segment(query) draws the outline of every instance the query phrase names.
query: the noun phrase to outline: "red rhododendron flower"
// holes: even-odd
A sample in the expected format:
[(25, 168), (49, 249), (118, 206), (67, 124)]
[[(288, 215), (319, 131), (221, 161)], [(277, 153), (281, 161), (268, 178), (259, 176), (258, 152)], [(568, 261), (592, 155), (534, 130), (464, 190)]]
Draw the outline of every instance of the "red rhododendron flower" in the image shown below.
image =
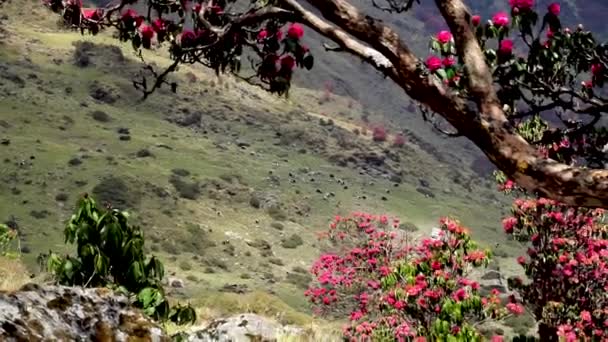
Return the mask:
[(509, 3), (512, 9), (516, 8), (520, 10), (531, 10), (534, 5), (534, 0), (509, 0)]
[(436, 36), (437, 41), (443, 44), (445, 44), (451, 41), (452, 37), (452, 34), (448, 31), (446, 30), (442, 30), (444, 31), (440, 31)]
[(289, 26), (287, 33), (287, 36), (292, 39), (300, 39), (302, 38), (304, 34), (304, 30), (302, 26), (298, 23), (294, 23)]
[(182, 47), (191, 47), (195, 45), (196, 45), (197, 36), (193, 31), (189, 30), (185, 30), (181, 33), (180, 38), (180, 43)]
[(506, 306), (507, 310), (511, 313), (515, 315), (519, 315), (523, 314), (524, 310), (523, 306), (520, 305), (516, 303), (508, 303)]
[(95, 21), (99, 21), (102, 18), (103, 14), (103, 10), (101, 9), (83, 9), (82, 11), (83, 17), (89, 20)]
[(430, 56), (426, 61), (426, 65), (429, 69), (432, 73), (433, 72), (441, 68), (442, 64), (442, 60), (439, 57), (435, 56)]
[(167, 29), (167, 25), (165, 20), (161, 18), (157, 18), (152, 24), (152, 27), (156, 33), (162, 33)]
[(261, 30), (258, 34), (257, 39), (260, 41), (266, 39), (268, 36), (268, 31), (264, 29), (265, 30)]
[(512, 54), (514, 44), (512, 40), (509, 39), (505, 39), (500, 42), (499, 51), (501, 54), (508, 55)]
[(591, 72), (593, 75), (593, 76), (597, 77), (601, 76), (604, 69), (603, 65), (598, 63), (594, 63), (596, 64), (591, 65)]
[(495, 26), (502, 27), (506, 27), (509, 23), (509, 18), (507, 13), (505, 12), (497, 12), (493, 17), (492, 21)]
[(561, 7), (559, 3), (551, 3), (548, 7), (548, 12), (556, 16), (558, 16), (559, 15), (561, 11)]
[(280, 60), (282, 68), (284, 68), (288, 70), (292, 70), (295, 66), (296, 63), (294, 58), (293, 57), (289, 55), (285, 55)]
[(447, 67), (451, 67), (455, 65), (456, 64), (456, 60), (453, 56), (449, 56), (445, 58), (444, 58), (442, 62), (443, 66)]
[(147, 25), (143, 24), (139, 29), (142, 39), (147, 40), (151, 40), (153, 37), (155, 33), (155, 32), (152, 26)]
[(478, 15), (473, 15), (471, 19), (471, 21), (472, 25), (477, 26), (479, 25), (481, 21), (481, 17)]

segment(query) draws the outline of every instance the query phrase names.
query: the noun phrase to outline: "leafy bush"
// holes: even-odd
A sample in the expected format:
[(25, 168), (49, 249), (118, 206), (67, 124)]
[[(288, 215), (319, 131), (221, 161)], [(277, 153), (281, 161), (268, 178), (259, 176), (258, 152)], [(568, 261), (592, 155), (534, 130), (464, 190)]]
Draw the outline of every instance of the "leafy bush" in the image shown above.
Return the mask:
[(280, 245), (284, 248), (290, 249), (294, 249), (300, 246), (304, 243), (302, 238), (298, 235), (297, 234), (293, 234), (287, 238), (282, 240)]
[(0, 224), (0, 256), (10, 256), (14, 253), (9, 252), (11, 243), (16, 240), (19, 242), (18, 230), (11, 228), (4, 224)]
[(65, 231), (66, 243), (76, 244), (77, 255), (63, 257), (51, 252), (48, 256), (48, 268), (61, 285), (93, 287), (109, 287), (133, 297), (134, 305), (143, 309), (146, 314), (160, 321), (168, 320), (180, 324), (191, 323), (196, 320), (196, 314), (191, 306), (170, 306), (160, 282), (165, 274), (163, 265), (155, 256), (147, 257), (144, 253), (144, 236), (139, 228), (128, 224), (129, 213), (112, 208), (100, 209), (91, 197), (85, 195), (67, 224)]
[(397, 239), (398, 220), (390, 220), (385, 216), (374, 216), (367, 214), (357, 213), (349, 217), (338, 217), (330, 224), (330, 229), (320, 236), (330, 239), (329, 252), (321, 256), (312, 266), (311, 272), (317, 282), (304, 293), (315, 306), (316, 313), (324, 315), (336, 314), (348, 316), (351, 322), (344, 330), (345, 337), (353, 340), (402, 341), (423, 337), (433, 340), (478, 341), (483, 337), (473, 323), (486, 319), (501, 317), (507, 314), (507, 310), (516, 314), (522, 313), (524, 309), (511, 298), (505, 309), (501, 307), (498, 291), (494, 291), (487, 297), (482, 297), (479, 293), (480, 284), (466, 278), (467, 270), (471, 267), (479, 267), (488, 265), (490, 252), (479, 249), (471, 239), (467, 230), (456, 221), (447, 218), (441, 220), (442, 234), (436, 239), (424, 239), (419, 245), (410, 246)]

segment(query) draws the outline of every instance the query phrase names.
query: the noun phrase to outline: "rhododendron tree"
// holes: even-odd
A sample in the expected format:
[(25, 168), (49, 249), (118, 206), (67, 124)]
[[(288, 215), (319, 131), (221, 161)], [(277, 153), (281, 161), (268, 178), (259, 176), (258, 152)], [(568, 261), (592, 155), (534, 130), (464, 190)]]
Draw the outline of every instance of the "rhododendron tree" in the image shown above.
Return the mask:
[(483, 339), (476, 325), (484, 319), (498, 319), (509, 314), (519, 314), (523, 312), (523, 307), (512, 298), (506, 307), (502, 307), (496, 290), (487, 297), (480, 296), (478, 283), (465, 277), (470, 269), (487, 265), (490, 255), (488, 251), (480, 249), (471, 238), (468, 231), (458, 221), (448, 218), (441, 219), (441, 234), (437, 239), (427, 238), (414, 244), (403, 230), (398, 230), (399, 220), (362, 213), (355, 213), (348, 217), (336, 217), (330, 225), (329, 230), (320, 234), (328, 243), (327, 253), (320, 256), (310, 270), (317, 281), (304, 293), (315, 306), (317, 314), (348, 317), (351, 322), (344, 327), (344, 336), (353, 341), (408, 341), (413, 339), (476, 341)]
[(602, 209), (573, 208), (548, 199), (517, 199), (514, 203), (511, 216), (504, 219), (503, 224), (505, 232), (517, 240), (530, 242), (526, 256), (519, 256), (518, 261), (522, 266), (529, 281), (524, 282), (521, 278), (509, 279), (509, 286), (518, 290), (539, 323), (539, 336), (542, 341), (555, 341), (558, 334), (569, 341), (582, 340), (590, 340), (605, 341), (608, 337), (608, 229)]
[[(453, 129), (438, 129), (451, 136), (465, 136), (478, 146), (499, 169), (525, 189), (568, 204), (592, 207), (608, 207), (608, 172), (603, 166), (567, 165), (548, 157), (525, 140), (515, 129), (520, 122), (531, 116), (550, 111), (557, 115), (552, 122), (553, 137), (565, 134), (591, 132), (608, 109), (608, 100), (602, 92), (608, 63), (606, 46), (598, 43), (591, 33), (580, 27), (572, 30), (563, 26), (560, 19), (561, 9), (559, 3), (554, 3), (537, 13), (538, 5), (532, 0), (504, 0), (505, 9), (488, 18), (470, 13), (463, 0), (436, 0), (435, 4), (445, 22), (445, 27), (433, 39), (434, 58), (418, 58), (395, 30), (383, 21), (365, 14), (346, 0), (311, 0), (305, 1), (318, 11), (312, 11), (302, 6), (302, 0), (256, 0), (237, 6), (234, 0), (163, 0), (118, 0), (102, 9), (84, 9), (80, 0), (44, 0), (49, 8), (61, 14), (68, 25), (93, 34), (108, 27), (117, 28), (119, 39), (131, 42), (136, 49), (167, 48), (174, 62), (162, 72), (147, 64), (145, 68), (150, 77), (133, 82), (147, 96), (167, 82), (174, 91), (178, 85), (168, 81), (168, 75), (177, 70), (180, 64), (201, 64), (222, 72), (232, 72), (273, 92), (287, 94), (296, 67), (313, 68), (313, 59), (307, 47), (301, 43), (306, 26), (336, 43), (337, 47), (325, 45), (326, 50), (338, 50), (350, 53), (369, 63), (402, 88), (413, 99), (420, 103), (424, 116), (436, 126), (437, 118), (443, 118)], [(419, 0), (374, 0), (373, 4), (386, 12), (400, 13), (410, 10)], [(133, 6), (145, 7), (141, 14), (134, 13)], [(604, 146), (595, 145), (596, 157)], [(242, 68), (244, 56), (252, 57)]]

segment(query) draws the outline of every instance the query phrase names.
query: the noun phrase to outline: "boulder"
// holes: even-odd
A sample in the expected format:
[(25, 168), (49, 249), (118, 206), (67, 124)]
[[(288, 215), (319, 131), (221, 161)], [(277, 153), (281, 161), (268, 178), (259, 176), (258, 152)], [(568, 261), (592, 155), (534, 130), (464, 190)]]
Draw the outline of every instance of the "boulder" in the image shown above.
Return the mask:
[(303, 329), (290, 326), (283, 326), (276, 322), (261, 316), (254, 314), (241, 314), (234, 316), (213, 321), (201, 330), (194, 330), (189, 333), (182, 333), (180, 336), (182, 341), (193, 342), (239, 342), (262, 341), (277, 341), (281, 337), (295, 337), (303, 334)]
[(0, 341), (103, 341), (141, 341), (158, 342), (171, 341), (158, 325), (153, 322), (137, 309), (130, 307), (126, 297), (117, 295), (106, 289), (86, 289), (78, 287), (46, 286), (27, 284), (18, 291), (0, 293)]

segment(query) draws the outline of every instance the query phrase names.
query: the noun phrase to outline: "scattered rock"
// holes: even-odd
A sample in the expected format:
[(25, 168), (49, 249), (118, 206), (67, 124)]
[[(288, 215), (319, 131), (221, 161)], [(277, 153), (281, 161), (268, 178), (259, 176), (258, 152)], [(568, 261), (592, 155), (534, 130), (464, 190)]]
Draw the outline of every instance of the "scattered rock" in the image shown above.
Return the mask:
[(169, 286), (170, 286), (174, 288), (183, 288), (185, 287), (184, 282), (182, 279), (176, 278), (169, 278), (168, 281)]
[(284, 337), (297, 338), (305, 333), (303, 329), (293, 326), (283, 326), (276, 322), (264, 317), (254, 314), (248, 313), (221, 319), (217, 319), (213, 321), (201, 330), (195, 330), (191, 333), (183, 333), (173, 336), (173, 338), (182, 337), (182, 341), (193, 342), (226, 342), (231, 341), (235, 342), (258, 341), (276, 341), (280, 337)]
[(68, 195), (65, 193), (60, 193), (55, 196), (55, 200), (59, 202), (66, 202), (68, 199)]
[(116, 102), (120, 97), (117, 93), (117, 91), (106, 85), (101, 84), (95, 80), (90, 86), (89, 95), (94, 99), (100, 102), (108, 104), (112, 104)]
[(429, 190), (429, 189), (421, 187), (419, 187), (415, 190), (418, 192), (426, 196), (426, 197), (435, 198), (435, 197), (434, 193)]
[(147, 149), (143, 148), (145, 149), (140, 149), (140, 150), (136, 152), (136, 157), (140, 158), (153, 157), (153, 156), (152, 152)]

